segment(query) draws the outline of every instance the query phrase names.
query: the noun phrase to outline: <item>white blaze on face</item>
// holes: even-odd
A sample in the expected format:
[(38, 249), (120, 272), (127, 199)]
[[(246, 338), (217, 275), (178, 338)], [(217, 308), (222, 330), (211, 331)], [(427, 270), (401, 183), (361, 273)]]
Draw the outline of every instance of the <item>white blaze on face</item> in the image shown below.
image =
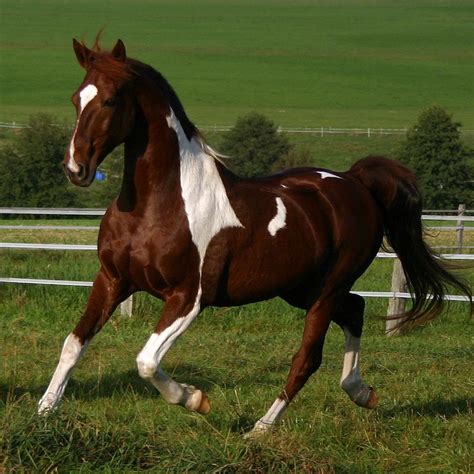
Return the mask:
[(275, 216), (269, 223), (267, 228), (271, 236), (275, 236), (278, 231), (286, 226), (286, 215), (287, 213), (286, 208), (281, 198), (277, 196), (276, 200), (277, 212)]
[(89, 84), (82, 89), (79, 94), (80, 98), (80, 106), (75, 128), (70, 144), (69, 151), (69, 159), (67, 165), (68, 169), (73, 172), (76, 173), (80, 171), (79, 167), (74, 159), (75, 148), (74, 143), (75, 138), (82, 113), (87, 105), (95, 98), (98, 92), (97, 87), (92, 84)]

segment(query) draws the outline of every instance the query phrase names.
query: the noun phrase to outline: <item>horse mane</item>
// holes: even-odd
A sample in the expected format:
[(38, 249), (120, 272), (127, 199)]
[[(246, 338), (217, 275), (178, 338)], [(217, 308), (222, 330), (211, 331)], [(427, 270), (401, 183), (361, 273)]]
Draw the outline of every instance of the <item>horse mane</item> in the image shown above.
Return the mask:
[[(203, 151), (227, 167), (226, 161), (229, 157), (219, 153), (209, 146), (204, 137), (195, 124), (190, 120), (185, 111), (181, 101), (173, 88), (162, 74), (151, 66), (132, 58), (127, 58), (125, 62), (116, 59), (113, 55), (111, 51), (103, 50), (100, 43), (101, 30), (97, 35), (91, 50), (93, 54), (89, 57), (90, 67), (95, 69), (102, 73), (115, 82), (121, 85), (134, 80), (135, 78), (145, 76), (152, 80), (163, 95), (179, 121), (188, 140), (195, 138)], [(82, 43), (85, 46), (84, 40)]]

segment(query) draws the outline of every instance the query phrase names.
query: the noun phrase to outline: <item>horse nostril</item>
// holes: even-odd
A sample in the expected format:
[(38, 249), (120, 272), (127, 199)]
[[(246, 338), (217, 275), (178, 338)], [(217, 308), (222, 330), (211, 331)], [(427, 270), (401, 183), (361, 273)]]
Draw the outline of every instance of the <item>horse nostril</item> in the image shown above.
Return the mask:
[(79, 171), (76, 173), (78, 177), (80, 180), (84, 180), (87, 176), (87, 171), (85, 166), (81, 164), (77, 164), (78, 168), (79, 166)]

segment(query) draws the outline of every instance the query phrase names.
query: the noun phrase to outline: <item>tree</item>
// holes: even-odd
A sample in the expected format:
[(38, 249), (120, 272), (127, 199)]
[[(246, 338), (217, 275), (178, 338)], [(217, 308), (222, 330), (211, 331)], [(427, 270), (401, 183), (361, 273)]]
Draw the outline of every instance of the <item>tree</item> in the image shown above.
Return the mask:
[(231, 168), (239, 175), (248, 177), (251, 176), (261, 176), (271, 172), (275, 163), (284, 155), (288, 153), (290, 149), (290, 145), (287, 137), (279, 133), (273, 122), (262, 115), (254, 112), (242, 117), (238, 119), (235, 125), (225, 136), (220, 148), (227, 155), (231, 157), (230, 164)]
[(72, 131), (65, 126), (56, 125), (56, 121), (51, 115), (39, 114), (30, 117), (28, 127), (20, 131), (14, 138), (11, 144), (0, 149), (0, 206), (62, 207), (74, 205), (75, 201), (74, 195), (69, 187), (61, 166), (65, 151)]
[(443, 208), (454, 209), (461, 203), (471, 206), (473, 202), (472, 177), (471, 163), (474, 153), (461, 142), (459, 128), (461, 123), (453, 122), (451, 116), (442, 108), (436, 105), (427, 109), (420, 114), (417, 124), (407, 133), (406, 139), (399, 153), (400, 160), (414, 171), (418, 178), (421, 190), (424, 196), (424, 206), (428, 208)]

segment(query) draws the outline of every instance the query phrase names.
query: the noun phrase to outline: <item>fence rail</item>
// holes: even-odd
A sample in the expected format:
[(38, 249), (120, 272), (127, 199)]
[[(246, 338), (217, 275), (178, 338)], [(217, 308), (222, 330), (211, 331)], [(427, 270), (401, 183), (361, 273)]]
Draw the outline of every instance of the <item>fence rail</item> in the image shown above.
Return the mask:
[[(405, 300), (412, 297), (406, 290), (406, 283), (403, 279), (404, 276), (395, 252), (379, 252), (376, 258), (388, 258), (395, 259), (394, 271), (392, 281), (392, 291), (355, 291), (353, 292), (365, 297), (390, 298), (389, 314), (395, 314), (393, 308), (403, 308)], [(0, 208), (0, 214), (29, 215), (78, 216), (101, 216), (105, 213), (105, 209), (55, 208)], [(0, 242), (0, 249), (46, 250), (73, 251), (97, 251), (97, 245), (83, 244), (26, 243), (12, 242)], [(82, 287), (91, 287), (93, 282), (87, 281), (63, 280), (7, 277), (0, 277), (0, 283), (9, 284), (44, 285)], [(452, 216), (442, 215), (423, 214), (422, 219), (429, 221), (457, 221), (457, 227), (438, 227), (438, 229), (453, 229), (457, 231), (474, 230), (474, 226), (464, 226), (464, 222), (474, 222), (474, 216), (465, 215), (473, 211), (463, 209), (461, 213)], [(98, 230), (98, 226), (41, 226), (7, 225), (0, 228), (7, 229), (29, 229), (40, 230), (44, 229), (71, 230)], [(474, 254), (451, 253), (439, 255), (444, 259), (453, 260), (474, 260)], [(132, 310), (131, 299), (121, 304), (122, 314), (131, 315)], [(470, 301), (467, 297), (456, 295), (446, 295), (445, 299), (451, 301)], [(387, 330), (390, 330), (390, 319), (387, 323)], [(460, 211), (447, 211), (439, 210), (438, 212), (456, 212)]]
[[(27, 208), (5, 207), (0, 207), (0, 214), (7, 215), (34, 215), (69, 216), (104, 216), (106, 209), (102, 208), (89, 209), (81, 208)], [(468, 216), (467, 213), (473, 213), (474, 210), (465, 210), (463, 215), (451, 215), (453, 216), (444, 215), (422, 214), (422, 220), (447, 221), (457, 221), (474, 222), (474, 216)], [(444, 211), (440, 210), (439, 212), (459, 212), (456, 210)]]
[[(348, 127), (344, 128), (340, 127), (287, 127), (279, 126), (277, 131), (292, 134), (307, 134), (323, 136), (326, 135), (365, 135), (369, 138), (374, 135), (406, 135), (408, 128), (361, 127), (352, 128)], [(201, 130), (219, 132), (225, 132), (229, 131), (234, 127), (231, 125), (202, 125), (197, 127)], [(28, 124), (12, 122), (0, 122), (0, 128), (17, 130), (29, 128)], [(459, 128), (460, 133), (469, 134), (474, 133), (474, 130)], [(72, 129), (74, 126), (65, 126)], [(57, 125), (63, 128), (64, 125)]]

